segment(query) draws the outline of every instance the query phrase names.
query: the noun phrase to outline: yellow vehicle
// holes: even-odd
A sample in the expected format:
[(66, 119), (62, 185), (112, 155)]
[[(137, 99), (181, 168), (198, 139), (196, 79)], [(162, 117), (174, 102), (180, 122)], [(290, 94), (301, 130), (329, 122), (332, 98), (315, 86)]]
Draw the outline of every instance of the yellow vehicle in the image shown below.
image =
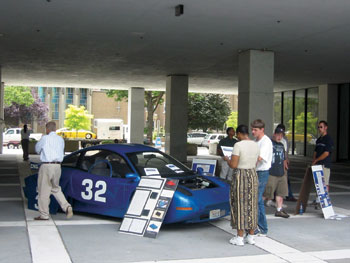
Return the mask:
[(65, 138), (73, 139), (77, 138), (86, 139), (96, 139), (96, 134), (90, 131), (84, 130), (77, 130), (79, 131), (74, 130), (70, 130), (66, 128), (62, 128), (57, 130), (56, 129), (56, 133), (62, 137)]

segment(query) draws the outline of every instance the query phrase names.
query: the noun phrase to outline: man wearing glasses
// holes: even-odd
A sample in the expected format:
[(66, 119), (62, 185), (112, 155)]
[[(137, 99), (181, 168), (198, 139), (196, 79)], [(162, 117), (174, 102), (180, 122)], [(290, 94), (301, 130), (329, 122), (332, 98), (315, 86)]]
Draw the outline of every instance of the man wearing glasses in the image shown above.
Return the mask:
[(323, 166), (324, 178), (328, 193), (329, 191), (330, 167), (331, 165), (331, 155), (333, 148), (333, 142), (331, 138), (327, 132), (328, 126), (327, 122), (323, 120), (319, 122), (318, 126), (318, 130), (321, 136), (317, 139), (316, 143), (316, 147), (314, 152), (313, 157), (312, 165), (321, 165)]

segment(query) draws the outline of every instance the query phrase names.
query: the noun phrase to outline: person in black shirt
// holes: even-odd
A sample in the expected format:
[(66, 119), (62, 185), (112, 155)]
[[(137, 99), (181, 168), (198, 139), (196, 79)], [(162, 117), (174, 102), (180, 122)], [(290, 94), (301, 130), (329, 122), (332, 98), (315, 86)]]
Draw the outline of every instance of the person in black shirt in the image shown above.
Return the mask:
[(285, 149), (283, 144), (281, 141), (283, 137), (284, 131), (282, 128), (277, 127), (272, 137), (273, 153), (271, 167), (269, 171), (270, 175), (265, 189), (264, 195), (265, 199), (270, 200), (274, 198), (274, 194), (276, 193), (276, 210), (275, 216), (278, 217), (289, 218), (289, 216), (286, 212), (282, 210), (283, 204), (283, 198), (288, 195), (288, 191), (287, 176), (286, 171), (288, 168)]
[[(235, 131), (233, 127), (228, 127), (226, 131), (227, 135), (228, 136), (222, 139), (221, 139), (217, 147), (217, 151), (218, 155), (222, 156), (222, 158), (224, 158), (224, 155), (222, 151), (221, 146), (233, 147), (234, 145), (237, 141), (238, 140), (234, 138), (235, 134)], [(222, 159), (221, 166), (220, 178), (222, 178), (228, 180), (232, 180), (233, 173), (234, 173), (233, 169), (228, 166), (227, 162), (223, 159)]]
[(328, 123), (323, 120), (318, 123), (318, 128), (320, 135), (316, 142), (316, 147), (313, 156), (312, 165), (322, 165), (323, 167), (324, 176), (325, 184), (327, 188), (328, 193), (329, 191), (329, 181), (330, 177), (331, 159), (331, 155), (334, 146), (332, 138), (330, 136), (327, 131), (328, 129)]

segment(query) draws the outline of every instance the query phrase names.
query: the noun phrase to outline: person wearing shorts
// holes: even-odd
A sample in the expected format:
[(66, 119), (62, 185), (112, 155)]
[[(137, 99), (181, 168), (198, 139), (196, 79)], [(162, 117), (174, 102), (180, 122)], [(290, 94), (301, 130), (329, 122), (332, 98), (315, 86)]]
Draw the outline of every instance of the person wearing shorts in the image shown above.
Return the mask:
[(273, 200), (275, 193), (276, 205), (277, 210), (275, 214), (276, 217), (289, 218), (290, 216), (283, 209), (283, 200), (288, 194), (288, 189), (287, 174), (286, 172), (288, 168), (284, 146), (281, 141), (283, 137), (284, 130), (280, 128), (276, 128), (274, 134), (272, 138), (273, 152), (271, 167), (269, 171), (270, 175), (265, 189), (264, 196), (266, 200)]

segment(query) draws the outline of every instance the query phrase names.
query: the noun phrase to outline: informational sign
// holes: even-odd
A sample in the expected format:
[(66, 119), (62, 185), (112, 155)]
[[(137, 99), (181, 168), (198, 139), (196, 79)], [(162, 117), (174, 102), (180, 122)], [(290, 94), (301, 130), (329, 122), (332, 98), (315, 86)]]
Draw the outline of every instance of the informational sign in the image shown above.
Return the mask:
[(323, 169), (321, 165), (315, 165), (311, 167), (314, 181), (317, 195), (320, 202), (320, 205), (322, 209), (323, 213), (325, 219), (330, 219), (330, 218), (335, 216), (335, 215), (327, 189), (325, 183), (324, 178), (324, 174)]
[(221, 146), (222, 151), (224, 156), (229, 157), (227, 158), (231, 159), (233, 148), (234, 147)]
[(121, 233), (125, 233), (153, 238), (156, 238), (157, 234), (158, 234), (169, 207), (178, 184), (178, 180), (174, 179), (160, 178), (152, 176), (146, 176), (141, 178), (141, 179), (129, 206), (119, 230)]
[(199, 167), (200, 168), (203, 170), (203, 174), (206, 175), (210, 175), (215, 176), (215, 172), (217, 160), (201, 159), (193, 159), (192, 166), (192, 170), (195, 171), (197, 171)]
[(161, 138), (160, 137), (156, 137), (155, 144), (155, 148), (160, 149), (161, 147)]

